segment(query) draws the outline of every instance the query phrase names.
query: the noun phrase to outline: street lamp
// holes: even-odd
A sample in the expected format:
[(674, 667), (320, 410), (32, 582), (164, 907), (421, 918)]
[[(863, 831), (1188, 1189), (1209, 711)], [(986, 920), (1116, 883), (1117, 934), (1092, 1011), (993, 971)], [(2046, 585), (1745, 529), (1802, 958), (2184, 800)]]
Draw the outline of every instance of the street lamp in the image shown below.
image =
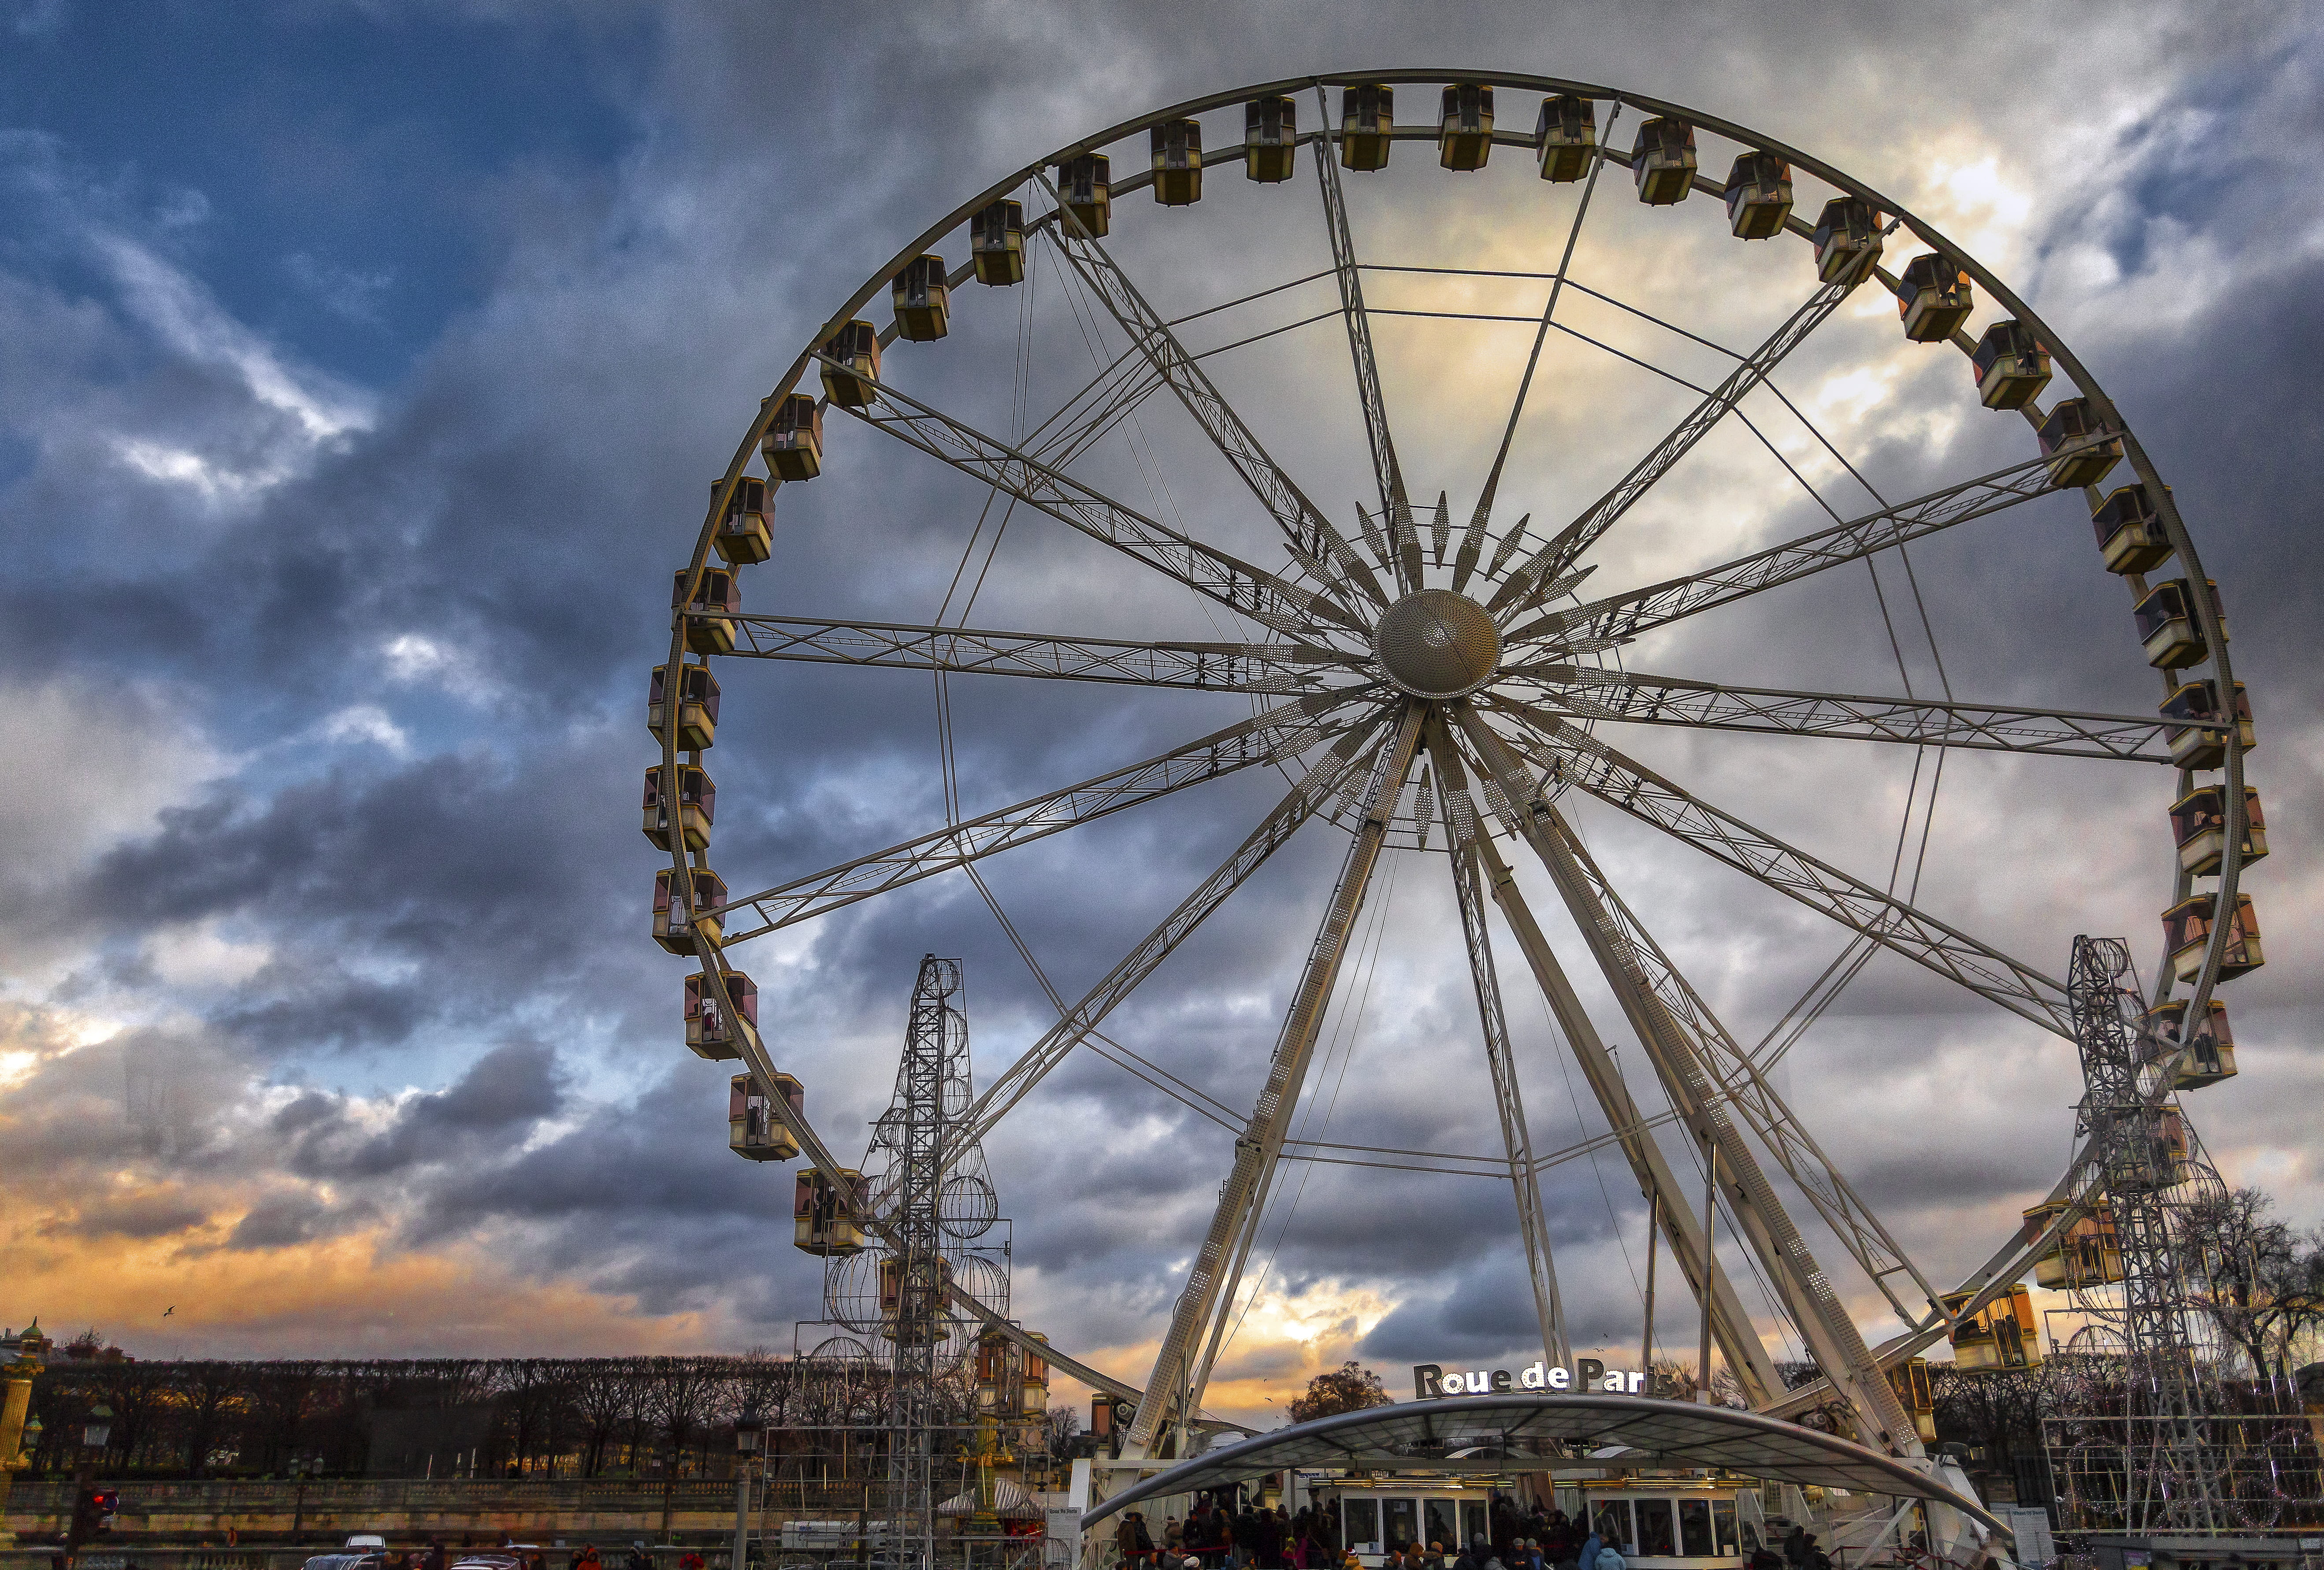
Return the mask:
[(750, 1511), (751, 1469), (752, 1462), (761, 1452), (764, 1422), (754, 1411), (746, 1411), (736, 1419), (735, 1432), (738, 1460), (736, 1516), (730, 1570), (746, 1570)]
[(100, 1402), (88, 1412), (83, 1432), (83, 1445), (88, 1449), (101, 1451), (107, 1445), (114, 1413), (108, 1406)]
[(36, 1414), (27, 1418), (23, 1426), (22, 1453), (28, 1465), (38, 1451), (44, 1427)]

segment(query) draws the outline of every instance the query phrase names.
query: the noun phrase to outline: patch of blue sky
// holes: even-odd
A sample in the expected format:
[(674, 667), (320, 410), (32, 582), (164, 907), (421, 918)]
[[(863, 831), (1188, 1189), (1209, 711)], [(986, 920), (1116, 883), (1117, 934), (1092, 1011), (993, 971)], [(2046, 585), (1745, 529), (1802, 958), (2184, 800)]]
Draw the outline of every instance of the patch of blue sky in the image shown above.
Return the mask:
[(651, 12), (481, 14), (448, 8), (164, 4), (125, 12), (93, 5), (65, 5), (0, 53), (0, 128), (46, 134), (106, 186), (136, 189), (144, 226), (177, 236), (188, 263), (234, 315), (342, 377), (374, 387), (392, 382), (438, 337), (446, 319), (485, 297), (523, 187), (586, 189), (611, 169), (634, 135), (635, 73), (648, 58)]

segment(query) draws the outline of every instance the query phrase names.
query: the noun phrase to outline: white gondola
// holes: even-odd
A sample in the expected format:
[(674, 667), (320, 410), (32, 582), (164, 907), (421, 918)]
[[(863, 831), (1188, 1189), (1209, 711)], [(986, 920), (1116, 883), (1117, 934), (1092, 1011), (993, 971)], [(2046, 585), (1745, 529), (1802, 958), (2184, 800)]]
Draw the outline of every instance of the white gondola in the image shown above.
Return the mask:
[(1860, 198), (1832, 198), (1823, 208), (1812, 235), (1819, 279), (1825, 283), (1841, 283), (1868, 277), (1884, 252), (1885, 239), (1878, 212)]
[(727, 898), (727, 887), (720, 876), (707, 868), (689, 869), (693, 910), (691, 924), (683, 903), (673, 897), (673, 869), (662, 868), (656, 873), (652, 922), (653, 939), (668, 952), (690, 957), (695, 952), (693, 931), (696, 925), (714, 940), (721, 937), (724, 908)]
[[(723, 559), (734, 566), (762, 563), (770, 556), (770, 485), (758, 476), (739, 476), (714, 537), (714, 545)], [(714, 503), (724, 485), (723, 480), (711, 482)]]
[[(1110, 158), (1104, 153), (1088, 152), (1076, 157), (1057, 167), (1058, 189), (1065, 211), (1088, 236), (1101, 238), (1110, 234), (1111, 208), (1111, 179)], [(1070, 227), (1060, 232), (1071, 234)]]
[[(810, 1168), (798, 1174), (794, 1201), (795, 1246), (805, 1252), (825, 1257), (851, 1255), (862, 1251), (866, 1242), (859, 1219), (839, 1202), (837, 1191), (818, 1170)], [(840, 1172), (850, 1187), (861, 1190), (861, 1172), (841, 1168)]]
[(908, 341), (919, 342), (940, 340), (947, 335), (949, 323), (949, 287), (947, 272), (941, 254), (925, 254), (906, 263), (891, 282), (891, 303), (899, 337)]
[[(2113, 429), (2084, 398), (2076, 397), (2061, 400), (2045, 418), (2038, 432), (2038, 447), (2044, 458), (2077, 443), (2090, 443), (2092, 438), (2109, 437)], [(2070, 455), (2052, 458), (2047, 467), (2053, 485), (2075, 489), (2099, 484), (2122, 458), (2122, 445), (2117, 436), (2079, 448)]]
[(1545, 97), (1536, 120), (1536, 139), (1541, 179), (1555, 182), (1571, 182), (1584, 178), (1597, 148), (1597, 130), (1592, 100), (1571, 94)]
[[(2184, 1090), (2202, 1088), (2236, 1076), (2234, 1045), (2226, 1003), (2215, 997), (2208, 1002), (2209, 1025), (2182, 1048), (2173, 1071), (2173, 1089)], [(2174, 1000), (2163, 1002), (2147, 1013), (2146, 1021), (2159, 1041), (2170, 1047), (2181, 1047), (2188, 1001)]]
[(2145, 485), (2136, 484), (2115, 489), (2092, 513), (2092, 522), (2107, 571), (2121, 575), (2146, 572), (2170, 559), (2172, 550)]
[[(1049, 1364), (1045, 1357), (1029, 1350), (1021, 1350), (1020, 1386), (1022, 1393), (1020, 1410), (1024, 1416), (1037, 1418), (1046, 1415), (1048, 1408), (1049, 1381)], [(1030, 1333), (1029, 1339), (1046, 1346), (1048, 1339), (1044, 1333)]]
[[(2182, 870), (2195, 876), (2212, 876), (2221, 869), (2227, 843), (2226, 797), (2223, 786), (2211, 785), (2196, 788), (2179, 799), (2170, 809), (2173, 836)], [(2241, 864), (2246, 866), (2268, 854), (2265, 824), (2256, 787), (2244, 787), (2245, 828)]]
[(849, 320), (821, 346), (821, 380), (827, 400), (848, 408), (863, 408), (874, 401), (873, 383), (879, 380), (881, 354), (877, 330), (870, 320), (857, 319)]
[(795, 392), (781, 399), (760, 445), (770, 477), (780, 482), (801, 482), (816, 478), (820, 473), (822, 452), (822, 412), (814, 396)]
[[(2133, 609), (2136, 632), (2150, 665), (2166, 670), (2182, 669), (2198, 664), (2209, 657), (2209, 646), (2197, 619), (2189, 580), (2175, 577), (2153, 586)], [(2206, 579), (2219, 614), (2222, 637), (2227, 636), (2223, 605), (2218, 603), (2217, 585)]]
[(678, 569), (673, 577), (672, 611), (686, 611), (686, 646), (695, 653), (724, 655), (734, 648), (734, 628), (730, 617), (741, 610), (737, 574), (727, 568), (706, 566), (690, 599), (687, 593), (687, 569)]
[(2029, 1289), (2020, 1285), (2008, 1288), (1973, 1314), (1963, 1312), (1976, 1294), (1972, 1292), (1949, 1293), (1943, 1299), (1945, 1310), (1957, 1320), (1950, 1334), (1956, 1368), (1963, 1372), (2005, 1372), (2038, 1367), (2043, 1360)]
[(1788, 163), (1775, 153), (1752, 151), (1740, 155), (1734, 161), (1723, 194), (1733, 236), (1746, 239), (1766, 239), (1782, 233), (1794, 207), (1793, 188)]
[[(697, 973), (686, 978), (684, 992), (685, 1040), (689, 1049), (706, 1061), (733, 1060), (741, 1057), (736, 1030), (731, 1028), (718, 1007), (715, 993), (704, 974)], [(729, 970), (724, 976), (727, 995), (734, 1011), (755, 1029), (757, 1022), (757, 987), (745, 973)]]
[[(734, 1075), (730, 1081), (729, 1124), (730, 1148), (738, 1155), (755, 1161), (788, 1161), (797, 1158), (800, 1149), (787, 1125), (777, 1116), (769, 1098), (758, 1093), (752, 1075)], [(796, 1114), (803, 1115), (803, 1088), (794, 1076), (779, 1073), (775, 1076), (776, 1088)]]
[(995, 201), (978, 212), (972, 222), (973, 271), (978, 282), (997, 287), (1019, 284), (1024, 278), (1023, 207), (1018, 200), (1005, 199)]
[(1203, 166), (1200, 122), (1188, 118), (1161, 123), (1149, 129), (1152, 187), (1157, 203), (1167, 206), (1189, 206), (1201, 199)]
[(2012, 319), (1992, 323), (1981, 336), (1972, 355), (1973, 374), (1982, 404), (1990, 410), (2017, 411), (2032, 401), (2052, 379), (2051, 356), (2026, 327)]
[[(678, 765), (678, 819), (684, 848), (689, 851), (706, 849), (710, 842), (715, 814), (715, 784), (702, 766), (683, 762)], [(642, 803), (642, 831), (650, 842), (665, 851), (670, 849), (670, 800), (662, 789), (662, 766), (658, 764), (645, 770)]]
[[(718, 682), (706, 665), (689, 664), (681, 666), (678, 745), (680, 750), (702, 751), (714, 745), (720, 703)], [(662, 740), (668, 721), (667, 666), (655, 666), (651, 671), (648, 708), (648, 729), (658, 743)]]
[(1288, 97), (1271, 97), (1253, 100), (1246, 105), (1244, 156), (1246, 179), (1255, 181), (1275, 183), (1291, 180), (1296, 165), (1296, 105)]
[(1673, 205), (1683, 201), (1690, 192), (1698, 164), (1694, 131), (1689, 122), (1658, 115), (1642, 122), (1634, 141), (1632, 171), (1639, 201), (1648, 205)]
[[(2230, 721), (2220, 705), (2217, 679), (2204, 679), (2180, 685), (2158, 709), (2165, 719), (2208, 722), (2222, 728)], [(2224, 729), (2199, 729), (2191, 727), (2174, 729), (2169, 744), (2172, 762), (2181, 769), (2206, 770), (2220, 768), (2225, 762), (2226, 742)], [(2244, 682), (2234, 683), (2235, 725), (2238, 733), (2240, 751), (2248, 754), (2255, 746), (2255, 730), (2251, 706)]]
[(1361, 171), (1377, 171), (1387, 166), (1392, 144), (1393, 115), (1393, 88), (1383, 84), (1368, 84), (1342, 88), (1339, 162), (1346, 169)]
[(1494, 91), (1491, 87), (1472, 82), (1449, 85), (1443, 89), (1439, 134), (1440, 167), (1461, 171), (1473, 171), (1486, 167), (1491, 147), (1494, 118)]
[[(2166, 950), (2175, 980), (2191, 984), (2200, 973), (2216, 919), (2217, 893), (2202, 893), (2174, 905), (2162, 916)], [(2239, 891), (2218, 978), (2223, 982), (2261, 967), (2264, 962), (2260, 931), (2250, 895)]]
[(1947, 341), (1960, 329), (1974, 309), (1974, 291), (1968, 275), (1942, 255), (1930, 254), (1913, 258), (1902, 271), (1897, 290), (1899, 314), (1908, 341), (1925, 343)]

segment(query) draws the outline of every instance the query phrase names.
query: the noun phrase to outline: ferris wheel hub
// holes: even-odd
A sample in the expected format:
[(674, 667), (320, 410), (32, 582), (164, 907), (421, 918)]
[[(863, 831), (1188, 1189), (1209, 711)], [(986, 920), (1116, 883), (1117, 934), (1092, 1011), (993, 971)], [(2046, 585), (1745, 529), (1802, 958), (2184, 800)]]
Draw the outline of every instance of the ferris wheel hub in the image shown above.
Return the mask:
[(1442, 699), (1460, 697), (1483, 685), (1494, 675), (1501, 651), (1499, 628), (1485, 609), (1469, 597), (1448, 590), (1430, 588), (1413, 592), (1383, 613), (1372, 633), (1373, 648), (1388, 679), (1401, 690), (1419, 697)]

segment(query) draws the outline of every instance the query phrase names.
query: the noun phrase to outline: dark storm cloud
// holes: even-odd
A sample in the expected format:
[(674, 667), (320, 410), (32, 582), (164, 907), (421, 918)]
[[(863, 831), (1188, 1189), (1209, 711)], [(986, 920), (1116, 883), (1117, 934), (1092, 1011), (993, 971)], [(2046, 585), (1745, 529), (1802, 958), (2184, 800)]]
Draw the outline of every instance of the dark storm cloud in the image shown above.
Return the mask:
[[(1874, 182), (1906, 190), (1931, 136), (1985, 111), (1943, 90), (1955, 29), (1915, 14), (1627, 6), (1561, 30), (1526, 8), (1351, 14), (1323, 6), (1240, 13), (713, 11), (663, 15), (642, 67), (613, 70), (630, 134), (618, 160), (507, 170), (462, 187), (487, 283), (434, 320), (409, 367), (381, 385), (300, 335), (269, 371), (221, 326), (160, 332), (156, 288), (129, 289), (120, 244), (208, 277), (189, 207), (53, 141), (10, 154), (44, 193), (40, 254), (0, 254), (0, 412), (31, 455), (21, 476), (0, 452), (1, 590), (12, 671), (182, 679), (237, 772), (187, 791), (33, 908), (92, 936), (78, 982), (88, 1004), (183, 1005), (214, 1051), (281, 1099), (249, 1130), (217, 1123), (151, 1168), (191, 1176), (238, 1163), (309, 1186), (257, 1197), (226, 1236), (227, 1250), (274, 1250), (384, 1220), (403, 1249), (480, 1240), (533, 1271), (761, 1333), (815, 1308), (815, 1267), (779, 1245), (789, 1178), (718, 1148), (725, 1073), (677, 1047), (678, 964), (646, 948), (644, 903), (657, 857), (633, 836), (645, 670), (667, 654), (664, 589), (747, 416), (811, 328), (935, 213), (1030, 156), (1138, 108), (1237, 81), (1379, 59), (1488, 60), (1637, 84), (1843, 155)], [(2314, 595), (2316, 262), (2247, 264), (2189, 317), (2137, 309), (2069, 329), (2172, 477), (2229, 598), (2238, 665), (2261, 697), (2270, 820), (2313, 839), (2324, 796), (2294, 757), (2320, 684), (2302, 655)], [(1074, 1059), (992, 1143), (1030, 1298), (1066, 1334), (1122, 1344), (1152, 1334), (1206, 1224), (1231, 1135), (1106, 1065)], [(2152, 93), (2062, 211), (2029, 219), (2035, 304), (2065, 311), (2087, 291), (2059, 258), (2086, 240), (2135, 274), (2173, 224), (2251, 229), (2283, 185), (2273, 165), (2194, 157), (2277, 137), (2310, 52), (2292, 37), (2126, 13), (2094, 47)], [(895, 673), (736, 667), (717, 749), (719, 867), (738, 891), (772, 882), (940, 824), (928, 683)], [(956, 876), (845, 911), (742, 956), (765, 987), (762, 1020), (843, 1153), (883, 1102), (914, 961), (930, 949), (968, 958), (978, 1067), (988, 1079), (1055, 1018), (973, 888)], [(1498, 1355), (1536, 1334), (1505, 1183), (1315, 1168), (1268, 1267), (1287, 1289), (1388, 1282), (1404, 1297), (1362, 1344), (1376, 1357)], [(1964, 696), (2137, 709), (2154, 699), (2124, 654), (2127, 605), (2094, 568), (2064, 577), (2055, 539), (2088, 540), (2075, 503), (2057, 498), (1916, 554)], [(784, 562), (745, 576), (746, 605), (918, 622), (934, 614), (982, 502), (972, 486), (834, 412), (827, 478), (779, 497)], [(1091, 984), (1236, 843), (1282, 785), (1258, 772), (989, 864), (993, 890), (1069, 1002)], [(1107, 1028), (1239, 1110), (1250, 1104), (1341, 841), (1311, 829), (1165, 966)], [(1828, 923), (1629, 828), (1577, 811), (1618, 878), (1724, 1010), (1770, 1021), (1839, 946)], [(1499, 1144), (1462, 976), (1389, 965), (1329, 1139), (1472, 1152)], [(955, 681), (966, 812), (1098, 772), (1241, 716), (1234, 700)], [(1888, 691), (1877, 606), (1838, 573), (1782, 604), (1683, 629), (1651, 662), (1674, 673)], [(1218, 636), (1098, 549), (1019, 516), (977, 621), (1116, 635)], [(1843, 1085), (1811, 1080), (1801, 1096), (1842, 1122), (1848, 1085), (1900, 1095), (1930, 1061), (1969, 1077), (1987, 1043), (1941, 983), (1884, 958), (1833, 1015), (1869, 1026)], [(1576, 1330), (1621, 1338), (1636, 1184), (1615, 1153), (1545, 1176)], [(1786, 786), (1784, 754), (1620, 734), (1618, 746), (1704, 770), (1706, 794), (1812, 845), (1821, 818), (1882, 869), (1894, 817)], [(1873, 1203), (1931, 1218), (2048, 1181), (2031, 1113), (1950, 1162), (1850, 1149)], [(1892, 433), (1856, 455), (1892, 496), (2029, 454), (2016, 417), (1978, 415), (1947, 450)], [(211, 927), (266, 947), (254, 973), (177, 990), (157, 937)], [(958, 354), (928, 374), (941, 403), (982, 410), (1012, 349), (963, 312)], [(1521, 1060), (1539, 1149), (1580, 1138), (1545, 1028), (1528, 1013)], [(1397, 942), (1443, 944), (1451, 905), (1438, 857), (1409, 858)], [(123, 435), (265, 484), (207, 496), (125, 463)], [(1171, 484), (1187, 516), (1260, 540), (1246, 500), (1211, 474)], [(1996, 58), (2052, 59), (2045, 23), (1973, 15)], [(1180, 238), (1187, 292), (1228, 293), (1243, 263)], [(163, 1200), (79, 1225), (152, 1236), (206, 1214)], [(55, 1118), (30, 1131), (34, 1148), (121, 1155), (127, 1141)], [(92, 1104), (119, 1094), (67, 1058), (24, 1094)], [(1036, 355), (1037, 388), (1062, 392), (1087, 369), (1064, 328)], [(1236, 374), (1294, 429), (1288, 362)], [(1962, 765), (1979, 807), (2054, 786)], [(1963, 397), (1958, 358), (1937, 350), (1903, 385)], [(344, 378), (370, 387), (337, 432), (312, 429)], [(2244, 985), (2285, 1005), (2312, 1001), (2282, 964)], [(2060, 99), (2093, 90), (2078, 65), (2035, 78)], [(1101, 457), (1105, 483), (1143, 503), (1134, 466)], [(1932, 901), (1979, 892), (1954, 866), (1934, 874)], [(1821, 518), (1793, 493), (1775, 538)], [(364, 270), (360, 249), (281, 245)], [(2084, 130), (2047, 101), (2024, 125)]]

